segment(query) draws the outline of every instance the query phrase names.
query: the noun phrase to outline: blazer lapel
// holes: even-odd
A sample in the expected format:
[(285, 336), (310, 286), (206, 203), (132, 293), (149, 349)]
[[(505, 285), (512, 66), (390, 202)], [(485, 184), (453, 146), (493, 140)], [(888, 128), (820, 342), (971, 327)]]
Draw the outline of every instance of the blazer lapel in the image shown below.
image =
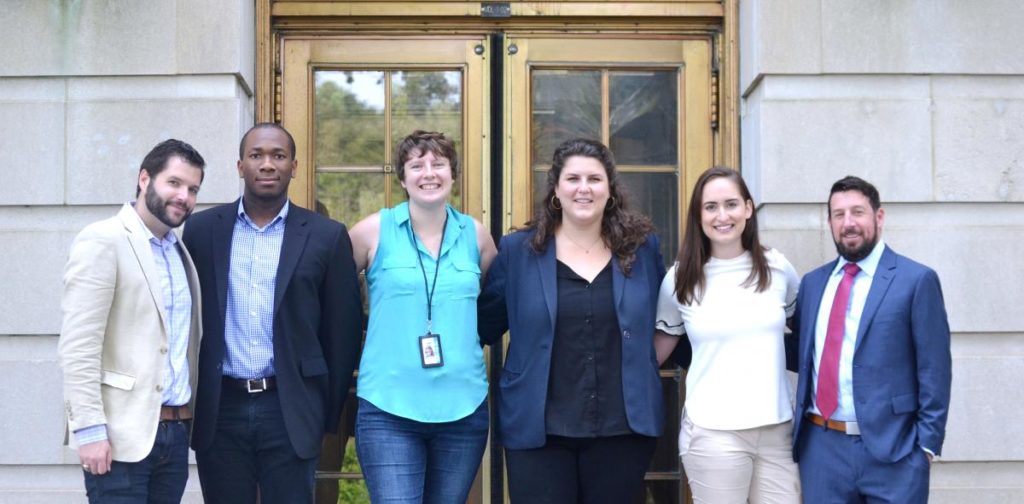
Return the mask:
[(230, 271), (230, 260), (234, 226), (237, 218), (237, 211), (240, 200), (236, 200), (233, 204), (223, 206), (217, 215), (218, 221), (211, 228), (211, 243), (215, 244), (212, 251), (219, 310), (222, 318), (226, 317), (226, 301)]
[(293, 274), (303, 250), (308, 236), (308, 217), (304, 210), (292, 204), (285, 222), (284, 236), (276, 278), (273, 311), (276, 314), (288, 284)]
[(838, 259), (831, 262), (825, 267), (818, 270), (808, 283), (808, 290), (799, 314), (801, 318), (800, 325), (802, 346), (801, 351), (807, 362), (814, 362), (815, 333), (817, 322), (817, 316), (824, 292), (827, 285), (830, 273), (835, 267)]
[(891, 285), (895, 275), (896, 263), (896, 254), (886, 245), (881, 257), (862, 312), (858, 329), (855, 345), (855, 354), (865, 338), (867, 331), (888, 289)]
[(549, 241), (546, 251), (537, 257), (538, 272), (540, 276), (543, 296), (546, 303), (549, 314), (550, 322), (553, 334), (556, 322), (557, 302), (557, 273), (555, 244), (553, 239)]
[(162, 325), (166, 323), (166, 317), (159, 274), (156, 270), (155, 260), (147, 236), (142, 224), (132, 207), (126, 205), (118, 214), (127, 232), (126, 236), (130, 247), (138, 262), (142, 273), (146, 280), (148, 289), (158, 312)]
[[(623, 313), (624, 311), (620, 309), (623, 300), (624, 292), (626, 287), (627, 279), (621, 269), (619, 263), (613, 254), (611, 260), (612, 264), (613, 276), (612, 281), (613, 285), (614, 303), (617, 313)], [(639, 274), (644, 270), (641, 268), (633, 268), (633, 274)], [(637, 284), (642, 285), (645, 283), (641, 281)]]

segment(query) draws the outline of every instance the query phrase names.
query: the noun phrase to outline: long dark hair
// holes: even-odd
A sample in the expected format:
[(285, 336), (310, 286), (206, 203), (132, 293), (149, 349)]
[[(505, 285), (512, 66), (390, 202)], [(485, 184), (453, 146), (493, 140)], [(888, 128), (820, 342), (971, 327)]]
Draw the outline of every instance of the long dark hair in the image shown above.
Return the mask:
[(537, 253), (541, 253), (545, 250), (562, 220), (562, 210), (553, 206), (552, 201), (561, 174), (567, 160), (575, 155), (596, 159), (604, 166), (609, 185), (610, 196), (602, 217), (601, 234), (604, 243), (618, 260), (624, 274), (629, 275), (635, 258), (636, 251), (646, 240), (653, 227), (649, 218), (630, 209), (624, 189), (621, 185), (613, 156), (607, 147), (598, 141), (587, 139), (573, 139), (564, 142), (555, 149), (551, 167), (547, 173), (546, 182), (547, 190), (531, 221), (526, 223), (526, 228), (535, 230), (530, 242), (531, 248)]
[[(707, 284), (703, 266), (710, 260), (711, 242), (702, 230), (701, 218), (704, 187), (711, 181), (718, 178), (725, 178), (731, 181), (737, 186), (744, 201), (753, 205), (752, 197), (741, 175), (735, 170), (724, 167), (713, 167), (702, 174), (698, 179), (691, 195), (684, 237), (677, 259), (678, 263), (675, 281), (675, 294), (680, 303), (686, 305), (701, 301)], [(770, 270), (765, 253), (766, 248), (760, 245), (756, 209), (747, 220), (741, 236), (741, 243), (744, 249), (750, 252), (752, 257), (752, 269), (742, 285), (746, 287), (756, 285), (755, 292), (763, 292), (768, 288), (771, 282)]]

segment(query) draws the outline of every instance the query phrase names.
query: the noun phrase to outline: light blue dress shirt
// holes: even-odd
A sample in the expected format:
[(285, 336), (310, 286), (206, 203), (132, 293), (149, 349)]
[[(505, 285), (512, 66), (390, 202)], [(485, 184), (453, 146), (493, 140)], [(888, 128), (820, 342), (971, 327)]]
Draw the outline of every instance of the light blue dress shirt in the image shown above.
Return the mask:
[[(884, 242), (880, 239), (869, 255), (857, 263), (861, 270), (854, 278), (845, 319), (845, 332), (842, 343), (839, 363), (838, 386), (838, 407), (830, 418), (839, 421), (852, 422), (857, 420), (855, 412), (853, 396), (853, 360), (858, 330), (863, 310), (885, 246)], [(817, 398), (818, 371), (824, 346), (831, 309), (838, 287), (843, 276), (843, 267), (848, 261), (840, 256), (826, 285), (819, 307), (815, 329), (815, 352), (813, 382), (814, 390), (813, 398)], [(810, 409), (811, 413), (821, 415), (815, 403)]]
[(273, 325), (273, 308), (276, 278), (290, 202), (286, 202), (278, 215), (262, 228), (257, 226), (245, 212), (244, 202), (240, 200), (232, 236), (226, 310), (225, 337), (226, 350), (223, 363), (223, 374), (232, 378), (254, 379), (274, 376)]

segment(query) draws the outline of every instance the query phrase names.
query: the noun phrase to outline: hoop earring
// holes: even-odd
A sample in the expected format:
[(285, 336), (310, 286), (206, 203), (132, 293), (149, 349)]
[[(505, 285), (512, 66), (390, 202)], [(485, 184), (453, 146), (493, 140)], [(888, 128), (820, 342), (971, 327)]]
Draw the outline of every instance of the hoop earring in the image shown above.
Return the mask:
[(608, 201), (606, 204), (606, 210), (610, 210), (614, 209), (617, 205), (617, 201), (615, 197), (614, 196), (610, 196)]
[(560, 205), (560, 201), (558, 200), (556, 195), (553, 195), (550, 201), (550, 206), (555, 210), (559, 211), (563, 208)]

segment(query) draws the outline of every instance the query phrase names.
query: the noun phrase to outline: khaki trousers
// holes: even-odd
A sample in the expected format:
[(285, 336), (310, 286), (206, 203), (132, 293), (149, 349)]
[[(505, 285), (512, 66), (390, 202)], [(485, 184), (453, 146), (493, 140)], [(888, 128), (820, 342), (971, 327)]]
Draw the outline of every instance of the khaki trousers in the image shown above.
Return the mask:
[(791, 451), (792, 421), (742, 430), (717, 430), (705, 429), (695, 425), (684, 415), (680, 431), (679, 448), (685, 472), (696, 504), (799, 504), (801, 500), (799, 472)]

